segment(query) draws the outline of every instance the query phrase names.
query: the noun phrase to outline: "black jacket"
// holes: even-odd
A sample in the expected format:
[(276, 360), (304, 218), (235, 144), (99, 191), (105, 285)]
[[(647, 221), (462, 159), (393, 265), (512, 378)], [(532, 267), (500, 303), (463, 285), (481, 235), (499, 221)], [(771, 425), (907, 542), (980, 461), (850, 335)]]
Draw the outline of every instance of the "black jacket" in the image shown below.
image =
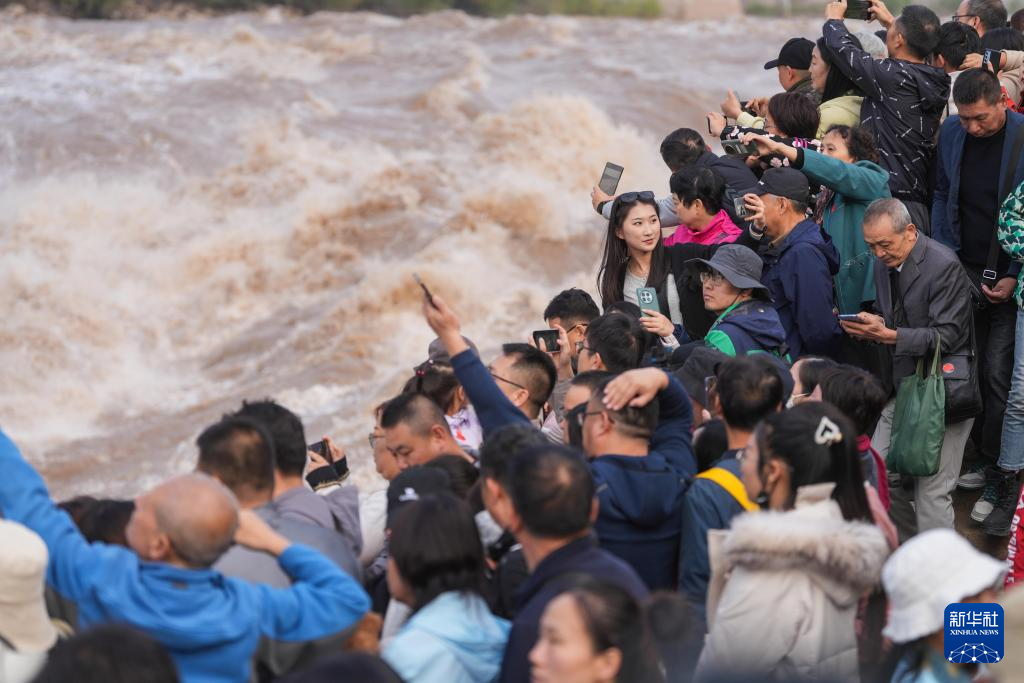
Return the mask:
[(825, 23), (823, 31), (826, 44), (842, 57), (834, 64), (866, 94), (861, 111), (861, 125), (874, 134), (880, 152), (881, 164), (890, 174), (889, 186), (892, 196), (900, 199), (930, 204), (931, 177), (940, 120), (947, 104), (950, 91), (950, 77), (943, 70), (936, 67), (893, 59), (876, 59), (857, 47), (845, 24), (839, 20), (831, 20)]
[(614, 583), (641, 601), (648, 596), (648, 589), (630, 566), (610, 553), (599, 548), (593, 535), (573, 540), (544, 558), (537, 566), (517, 595), (518, 608), (511, 629), (502, 665), (500, 681), (504, 683), (517, 683), (530, 680), (529, 653), (537, 641), (541, 616), (547, 604), (572, 583), (575, 577), (586, 575)]

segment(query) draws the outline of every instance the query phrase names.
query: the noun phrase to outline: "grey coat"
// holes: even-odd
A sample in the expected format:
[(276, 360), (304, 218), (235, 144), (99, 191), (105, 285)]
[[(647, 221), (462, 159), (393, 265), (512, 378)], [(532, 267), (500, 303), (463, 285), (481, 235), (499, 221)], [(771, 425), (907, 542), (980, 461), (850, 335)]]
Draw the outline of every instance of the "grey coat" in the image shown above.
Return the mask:
[(874, 275), (877, 294), (876, 304), (888, 327), (897, 331), (897, 341), (892, 349), (894, 386), (898, 387), (900, 380), (915, 372), (917, 360), (934, 351), (935, 334), (941, 335), (942, 354), (965, 352), (971, 343), (970, 332), (973, 312), (968, 277), (956, 254), (947, 247), (919, 233), (916, 243), (898, 275), (895, 306), (891, 295), (889, 269), (880, 259), (875, 261)]

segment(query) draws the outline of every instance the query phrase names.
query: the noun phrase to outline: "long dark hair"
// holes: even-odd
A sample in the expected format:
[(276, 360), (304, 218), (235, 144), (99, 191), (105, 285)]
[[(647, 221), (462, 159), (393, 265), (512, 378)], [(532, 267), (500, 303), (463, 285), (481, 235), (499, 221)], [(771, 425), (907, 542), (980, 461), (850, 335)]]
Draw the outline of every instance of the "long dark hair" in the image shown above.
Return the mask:
[[(791, 475), (791, 491), (787, 507), (793, 507), (798, 487), (834, 481), (835, 487), (832, 497), (841, 509), (844, 519), (873, 522), (864, 486), (864, 477), (856, 447), (856, 432), (851, 422), (836, 408), (829, 403), (813, 401), (801, 404), (784, 412), (771, 415), (762, 422), (756, 433), (761, 465), (774, 458), (783, 461), (789, 468)], [(838, 428), (839, 433), (825, 443), (818, 443), (819, 432), (827, 426), (826, 420), (831, 423), (828, 432)]]
[(584, 624), (595, 654), (602, 653), (616, 647), (621, 653), (621, 664), (614, 681), (625, 683), (659, 683), (664, 680), (659, 665), (659, 660), (650, 635), (644, 607), (630, 594), (618, 585), (587, 576), (581, 576), (562, 594), (572, 598)]
[[(828, 46), (823, 37), (818, 39), (816, 45), (823, 61), (830, 67), (821, 99), (823, 103), (836, 98), (847, 95), (853, 91), (859, 94), (861, 92), (853, 81), (834, 65), (842, 58)], [(862, 49), (860, 41), (853, 35), (848, 38), (856, 45), (857, 49)]]
[[(604, 310), (612, 304), (623, 300), (624, 282), (629, 260), (629, 251), (624, 239), (617, 236), (616, 232), (623, 227), (628, 213), (636, 204), (650, 205), (657, 213), (658, 207), (654, 199), (639, 198), (626, 203), (621, 196), (614, 201), (611, 209), (601, 266), (598, 273), (597, 282)], [(650, 270), (646, 286), (661, 290), (669, 271), (668, 259), (660, 235), (652, 256)]]
[(413, 611), (418, 611), (444, 592), (455, 591), (482, 594), (484, 587), (484, 560), (481, 542), (473, 515), (467, 503), (448, 493), (438, 493), (407, 504), (398, 511), (391, 526), (389, 552), (402, 578), (414, 595)]

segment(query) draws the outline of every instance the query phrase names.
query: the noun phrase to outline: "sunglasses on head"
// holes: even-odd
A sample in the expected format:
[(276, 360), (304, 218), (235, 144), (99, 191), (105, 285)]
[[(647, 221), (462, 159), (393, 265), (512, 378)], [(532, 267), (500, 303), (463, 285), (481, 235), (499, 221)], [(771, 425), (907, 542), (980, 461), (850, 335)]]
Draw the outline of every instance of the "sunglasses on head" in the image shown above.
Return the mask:
[(618, 198), (621, 203), (632, 203), (641, 200), (652, 200), (656, 197), (652, 191), (641, 191), (637, 192), (629, 192), (621, 194)]

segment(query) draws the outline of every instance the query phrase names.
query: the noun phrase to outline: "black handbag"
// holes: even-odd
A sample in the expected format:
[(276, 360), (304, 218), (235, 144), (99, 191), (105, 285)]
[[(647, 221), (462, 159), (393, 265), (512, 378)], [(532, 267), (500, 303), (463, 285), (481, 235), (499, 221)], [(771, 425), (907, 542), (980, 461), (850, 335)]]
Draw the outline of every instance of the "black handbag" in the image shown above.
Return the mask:
[(945, 386), (945, 424), (952, 424), (975, 417), (982, 412), (983, 407), (977, 370), (976, 346), (973, 319), (970, 324), (970, 347), (964, 352), (942, 355), (940, 367)]

